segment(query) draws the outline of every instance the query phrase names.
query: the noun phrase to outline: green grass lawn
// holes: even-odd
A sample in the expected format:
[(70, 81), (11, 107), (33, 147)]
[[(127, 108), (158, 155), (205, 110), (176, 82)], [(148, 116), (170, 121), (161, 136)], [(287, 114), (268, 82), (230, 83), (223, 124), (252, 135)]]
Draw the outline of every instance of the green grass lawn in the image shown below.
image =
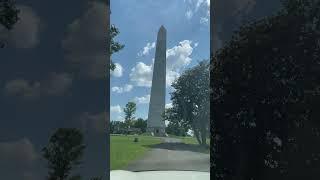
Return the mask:
[[(124, 168), (124, 167), (128, 165), (128, 163), (142, 156), (148, 149), (148, 147), (143, 146), (146, 145), (150, 145), (157, 144), (161, 143), (161, 139), (156, 137), (148, 136), (112, 136), (111, 134), (110, 139), (110, 156), (111, 160), (110, 164), (111, 166), (111, 170)], [(133, 142), (135, 137), (139, 137), (139, 142)]]
[[(182, 138), (182, 143), (189, 144), (194, 144), (199, 145), (199, 144), (195, 137), (180, 137), (181, 140)], [(206, 153), (210, 153), (210, 149), (208, 148), (206, 148), (201, 152)], [(210, 138), (207, 138), (206, 141), (209, 146), (210, 146)]]
[[(178, 137), (183, 140), (181, 141), (186, 144), (199, 144), (196, 138), (194, 137)], [(210, 144), (210, 138), (207, 138), (206, 141), (209, 146)]]

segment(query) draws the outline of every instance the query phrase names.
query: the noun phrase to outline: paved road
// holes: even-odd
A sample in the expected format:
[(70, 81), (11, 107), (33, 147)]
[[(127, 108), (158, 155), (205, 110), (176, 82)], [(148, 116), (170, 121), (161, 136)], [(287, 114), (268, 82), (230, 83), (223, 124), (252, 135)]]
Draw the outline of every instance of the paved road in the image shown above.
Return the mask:
[(171, 138), (163, 138), (163, 143), (156, 145), (152, 146), (150, 151), (147, 152), (142, 158), (130, 163), (124, 170), (135, 171), (158, 170), (185, 170), (204, 171), (209, 172), (210, 160), (210, 155), (201, 152), (204, 152), (196, 145), (189, 145), (181, 143), (181, 139)]

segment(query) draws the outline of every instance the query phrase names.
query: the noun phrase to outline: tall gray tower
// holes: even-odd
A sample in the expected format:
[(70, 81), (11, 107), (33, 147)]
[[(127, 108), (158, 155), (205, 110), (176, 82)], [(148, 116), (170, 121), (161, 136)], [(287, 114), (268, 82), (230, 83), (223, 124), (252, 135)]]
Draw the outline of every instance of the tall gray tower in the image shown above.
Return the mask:
[(147, 131), (157, 136), (165, 136), (165, 123), (163, 120), (162, 115), (165, 109), (165, 103), (166, 81), (166, 30), (162, 25), (158, 32), (157, 39), (155, 56), (152, 81), (151, 94), (149, 108), (147, 124)]

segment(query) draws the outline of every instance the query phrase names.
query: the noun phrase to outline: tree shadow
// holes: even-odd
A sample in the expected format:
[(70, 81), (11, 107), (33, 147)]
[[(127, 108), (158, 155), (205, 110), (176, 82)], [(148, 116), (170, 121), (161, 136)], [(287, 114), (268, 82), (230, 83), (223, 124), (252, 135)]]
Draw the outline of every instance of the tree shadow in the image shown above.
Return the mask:
[(163, 143), (151, 145), (143, 145), (144, 147), (153, 148), (164, 149), (171, 150), (184, 151), (188, 151), (202, 153), (209, 154), (209, 146), (204, 147), (197, 144), (193, 144), (177, 143), (171, 143), (163, 142)]

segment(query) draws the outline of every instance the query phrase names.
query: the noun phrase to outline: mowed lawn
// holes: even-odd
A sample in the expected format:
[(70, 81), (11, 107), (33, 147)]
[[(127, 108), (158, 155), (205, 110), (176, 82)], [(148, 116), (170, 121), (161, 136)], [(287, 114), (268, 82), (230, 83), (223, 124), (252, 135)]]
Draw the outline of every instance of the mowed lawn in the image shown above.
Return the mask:
[[(111, 135), (110, 138), (110, 156), (111, 160), (110, 164), (111, 166), (111, 170), (120, 169), (125, 168), (128, 164), (130, 162), (137, 159), (142, 156), (149, 149), (147, 146), (149, 145), (158, 144), (162, 142), (160, 138), (149, 136), (116, 136)], [(140, 138), (138, 142), (134, 142), (134, 137), (136, 137)]]
[[(199, 145), (199, 144), (196, 138), (194, 137), (181, 137), (182, 141), (182, 143), (194, 145)], [(201, 150), (203, 151), (201, 152), (206, 153), (210, 153), (210, 149), (208, 148), (206, 148)], [(206, 141), (209, 146), (210, 146), (210, 138), (207, 138)]]
[[(180, 137), (181, 140), (182, 138), (182, 142), (186, 144), (199, 144), (196, 138), (194, 137)], [(210, 144), (210, 138), (207, 138), (206, 141), (209, 146)]]

